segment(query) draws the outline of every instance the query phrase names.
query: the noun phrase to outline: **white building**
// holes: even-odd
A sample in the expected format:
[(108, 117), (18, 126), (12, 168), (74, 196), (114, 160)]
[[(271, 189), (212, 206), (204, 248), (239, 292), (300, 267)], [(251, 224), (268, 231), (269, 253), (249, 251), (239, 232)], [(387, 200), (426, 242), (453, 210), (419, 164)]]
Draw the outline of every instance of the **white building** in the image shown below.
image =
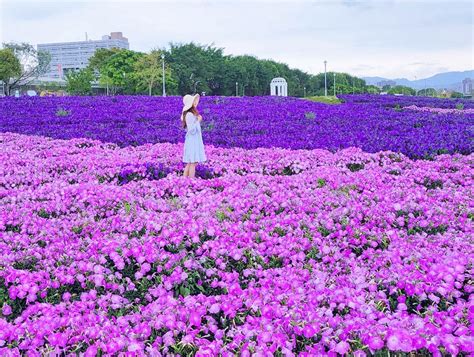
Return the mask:
[(270, 84), (270, 94), (273, 96), (288, 96), (287, 83), (285, 79), (281, 77), (276, 77), (278, 78), (273, 78)]
[(64, 76), (68, 71), (75, 70), (79, 70), (87, 67), (90, 57), (92, 57), (97, 49), (102, 48), (114, 48), (129, 49), (129, 43), (127, 38), (122, 36), (122, 32), (113, 32), (109, 35), (104, 35), (101, 40), (94, 40), (71, 42), (40, 44), (37, 45), (37, 50), (42, 51), (49, 52), (51, 56), (49, 71), (43, 75), (50, 78), (64, 78)]

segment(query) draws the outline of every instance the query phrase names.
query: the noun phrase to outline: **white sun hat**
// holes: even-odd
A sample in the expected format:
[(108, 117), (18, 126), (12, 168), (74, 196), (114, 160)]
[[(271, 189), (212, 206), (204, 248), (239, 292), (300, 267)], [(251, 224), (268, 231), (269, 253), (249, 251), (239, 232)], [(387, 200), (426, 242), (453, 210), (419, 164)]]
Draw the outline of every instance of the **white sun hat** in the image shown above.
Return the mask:
[(200, 98), (200, 96), (199, 94), (191, 95), (188, 94), (183, 97), (183, 107), (182, 112), (183, 112), (191, 108), (193, 105), (194, 100), (197, 98), (197, 100), (196, 107), (199, 102)]

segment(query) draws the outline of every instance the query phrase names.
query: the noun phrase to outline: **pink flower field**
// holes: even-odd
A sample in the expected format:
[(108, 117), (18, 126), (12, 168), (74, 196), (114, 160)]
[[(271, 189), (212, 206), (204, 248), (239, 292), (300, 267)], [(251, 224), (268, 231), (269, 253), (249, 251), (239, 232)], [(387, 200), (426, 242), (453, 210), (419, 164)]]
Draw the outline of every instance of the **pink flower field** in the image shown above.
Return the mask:
[(474, 155), (442, 154), (431, 160), (413, 160), (402, 154), (389, 151), (366, 153), (354, 146), (333, 152), (322, 149), (306, 150), (220, 148), (206, 145), (208, 160), (196, 181), (182, 177), (182, 144), (161, 143), (121, 148), (115, 144), (80, 138), (65, 140), (0, 132), (0, 356), (82, 355), (287, 356), (416, 354), (421, 355), (471, 355), (474, 351), (472, 332), (474, 315), (473, 245), (474, 227)]

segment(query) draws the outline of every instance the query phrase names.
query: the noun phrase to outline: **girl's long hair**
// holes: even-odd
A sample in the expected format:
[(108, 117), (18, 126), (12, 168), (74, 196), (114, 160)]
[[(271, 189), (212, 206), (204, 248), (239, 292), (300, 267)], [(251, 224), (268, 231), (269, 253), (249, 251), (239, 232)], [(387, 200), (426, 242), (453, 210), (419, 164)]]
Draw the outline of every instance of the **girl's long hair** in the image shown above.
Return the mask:
[(190, 109), (183, 111), (181, 116), (182, 124), (183, 128), (186, 129), (187, 127), (186, 120), (186, 116), (188, 112), (190, 112), (197, 116), (199, 115), (199, 113), (196, 107), (193, 105)]

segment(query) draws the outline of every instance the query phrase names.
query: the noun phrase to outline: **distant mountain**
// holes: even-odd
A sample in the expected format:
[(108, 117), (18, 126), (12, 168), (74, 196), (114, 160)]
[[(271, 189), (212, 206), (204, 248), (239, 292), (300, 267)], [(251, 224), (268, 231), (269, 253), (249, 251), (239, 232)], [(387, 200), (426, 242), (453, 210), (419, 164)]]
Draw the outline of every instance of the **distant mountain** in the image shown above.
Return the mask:
[(380, 77), (374, 76), (376, 77), (362, 77), (366, 82), (369, 85), (374, 85), (379, 82), (389, 80), (389, 79), (381, 77)]
[(412, 81), (405, 78), (389, 79), (381, 77), (361, 77), (370, 85), (375, 85), (379, 82), (384, 81), (394, 81), (398, 85), (404, 85), (419, 90), (424, 88), (447, 89), (462, 91), (462, 81), (466, 78), (474, 78), (474, 70), (469, 70), (467, 71), (456, 71), (440, 73), (427, 78), (415, 80)]

